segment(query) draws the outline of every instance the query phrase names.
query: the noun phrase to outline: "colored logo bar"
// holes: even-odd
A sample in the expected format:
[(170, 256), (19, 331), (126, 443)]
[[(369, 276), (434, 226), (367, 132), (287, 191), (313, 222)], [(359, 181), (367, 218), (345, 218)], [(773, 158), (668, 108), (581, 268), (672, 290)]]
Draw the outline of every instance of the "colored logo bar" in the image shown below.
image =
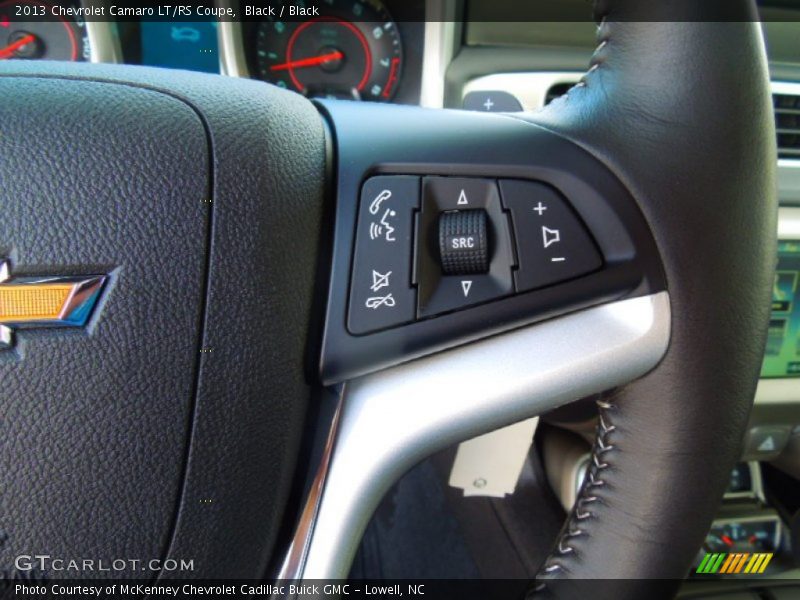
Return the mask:
[(0, 349), (10, 348), (12, 341), (11, 329), (28, 328), (75, 327), (85, 326), (107, 279), (106, 275), (75, 276), (11, 277), (8, 261), (0, 259)]
[(708, 553), (704, 557), (697, 569), (695, 573), (702, 574), (762, 574), (766, 569), (773, 556), (773, 553)]

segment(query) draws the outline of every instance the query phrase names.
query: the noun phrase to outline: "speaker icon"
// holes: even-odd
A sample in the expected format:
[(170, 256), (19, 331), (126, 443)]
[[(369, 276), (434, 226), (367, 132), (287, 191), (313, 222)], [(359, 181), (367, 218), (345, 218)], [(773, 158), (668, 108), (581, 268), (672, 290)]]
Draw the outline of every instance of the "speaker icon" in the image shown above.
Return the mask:
[(383, 228), (379, 225), (374, 222), (370, 224), (370, 228), (369, 232), (370, 234), (370, 238), (374, 240), (375, 239), (381, 237), (383, 232)]
[(543, 244), (544, 248), (547, 248), (553, 244), (561, 241), (560, 238), (560, 231), (556, 229), (550, 229), (542, 225)]

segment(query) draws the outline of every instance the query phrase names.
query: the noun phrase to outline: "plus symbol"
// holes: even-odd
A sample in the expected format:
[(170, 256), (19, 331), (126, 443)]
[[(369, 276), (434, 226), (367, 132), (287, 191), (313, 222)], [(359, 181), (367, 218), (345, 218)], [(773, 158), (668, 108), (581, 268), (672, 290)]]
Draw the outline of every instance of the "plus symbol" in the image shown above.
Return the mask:
[(548, 208), (540, 202), (532, 209), (537, 212), (539, 216), (542, 216), (543, 212)]
[(486, 109), (489, 112), (494, 105), (494, 102), (490, 99), (492, 98), (487, 98), (483, 105)]

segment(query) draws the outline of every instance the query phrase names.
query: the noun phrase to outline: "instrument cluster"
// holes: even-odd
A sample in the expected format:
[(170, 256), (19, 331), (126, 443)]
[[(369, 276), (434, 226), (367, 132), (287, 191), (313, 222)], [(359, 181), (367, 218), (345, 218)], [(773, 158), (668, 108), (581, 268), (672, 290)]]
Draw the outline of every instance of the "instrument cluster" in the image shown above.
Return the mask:
[(393, 97), (401, 76), (403, 63), (403, 43), (397, 25), (382, 5), (368, 0), (334, 0), (331, 4), (332, 14), (298, 22), (288, 23), (273, 19), (258, 23), (251, 31), (251, 60), (256, 76), (279, 86), (310, 96), (326, 96), (360, 100), (387, 101)]
[(247, 21), (241, 24), (248, 70), (251, 76), (310, 97), (322, 97), (384, 102), (418, 102), (421, 66), (421, 49), (423, 42), (424, 2), (380, 2), (376, 0), (326, 0), (324, 14), (288, 20), (268, 16), (260, 22)]
[(0, 2), (0, 60), (52, 60), (112, 62), (199, 71), (254, 78), (311, 97), (331, 97), (365, 101), (419, 104), (420, 96), (425, 20), (425, 0), (323, 0), (316, 9), (293, 15), (255, 14), (243, 3), (239, 4), (238, 19), (233, 21), (194, 15), (165, 18), (158, 15), (106, 11), (98, 14), (98, 0), (91, 3), (80, 0), (55, 0), (45, 3), (32, 0)]
[(76, 15), (79, 2), (63, 2), (55, 4), (23, 1), (10, 1), (0, 3), (0, 60), (12, 60), (16, 59), (43, 60), (85, 61), (90, 59), (91, 48), (85, 21)]

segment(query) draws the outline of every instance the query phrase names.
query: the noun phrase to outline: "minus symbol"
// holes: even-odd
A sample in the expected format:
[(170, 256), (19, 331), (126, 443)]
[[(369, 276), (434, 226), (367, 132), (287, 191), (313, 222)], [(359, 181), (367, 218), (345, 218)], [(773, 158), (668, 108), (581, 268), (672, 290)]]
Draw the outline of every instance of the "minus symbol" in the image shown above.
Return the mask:
[(556, 258), (551, 258), (551, 262), (564, 262), (566, 258), (562, 257), (554, 257)]

